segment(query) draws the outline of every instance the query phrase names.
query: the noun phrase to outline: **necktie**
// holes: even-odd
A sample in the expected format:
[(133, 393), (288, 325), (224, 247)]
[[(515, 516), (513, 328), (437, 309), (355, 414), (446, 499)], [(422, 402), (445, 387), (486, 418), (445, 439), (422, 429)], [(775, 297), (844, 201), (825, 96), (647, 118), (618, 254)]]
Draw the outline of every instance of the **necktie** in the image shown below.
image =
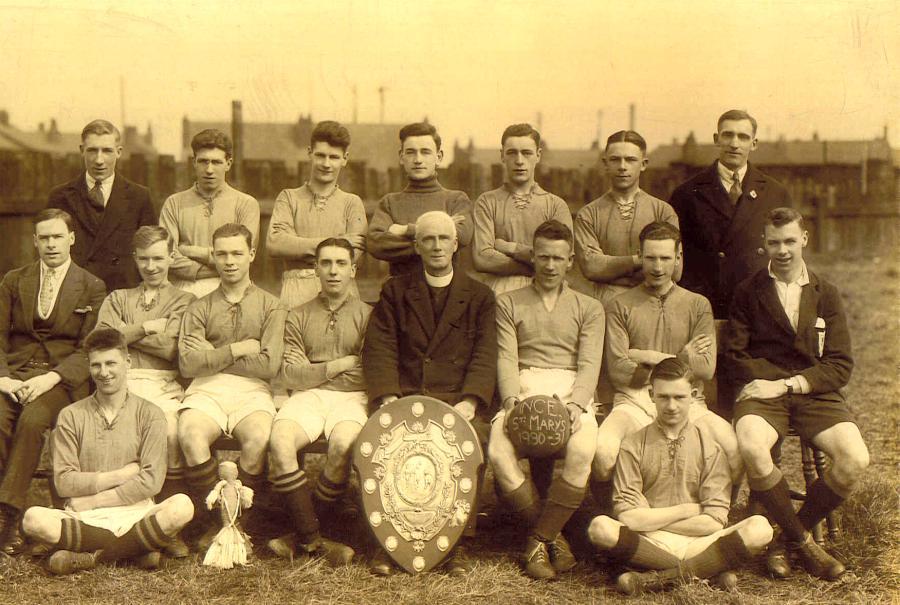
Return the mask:
[(105, 208), (104, 196), (102, 190), (101, 185), (102, 181), (96, 180), (94, 185), (92, 189), (90, 190), (89, 195), (92, 203), (96, 208), (101, 210)]
[(740, 197), (742, 193), (741, 183), (740, 178), (738, 172), (735, 171), (732, 175), (732, 185), (729, 191), (729, 197), (732, 203), (736, 204)]
[(45, 272), (41, 287), (39, 299), (39, 307), (40, 315), (44, 318), (49, 316), (54, 293), (53, 286), (53, 277), (55, 273), (55, 269), (47, 269)]

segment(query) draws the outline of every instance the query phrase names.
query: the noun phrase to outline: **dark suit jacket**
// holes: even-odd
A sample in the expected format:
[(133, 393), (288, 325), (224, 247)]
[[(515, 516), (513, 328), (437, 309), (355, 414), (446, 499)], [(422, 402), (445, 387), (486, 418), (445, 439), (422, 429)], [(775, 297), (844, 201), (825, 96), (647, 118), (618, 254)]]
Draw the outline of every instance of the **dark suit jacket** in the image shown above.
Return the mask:
[(83, 340), (95, 326), (100, 306), (106, 296), (102, 281), (72, 262), (56, 299), (55, 321), (48, 335), (42, 336), (34, 330), (34, 320), (40, 280), (40, 262), (36, 262), (8, 272), (0, 283), (0, 377), (7, 377), (22, 369), (41, 347), (45, 349), (51, 370), (61, 375), (63, 385), (70, 391), (85, 383), (89, 375), (87, 358), (81, 349)]
[[(739, 285), (734, 296), (726, 335), (725, 352), (728, 373), (736, 386), (741, 387), (754, 379), (774, 380), (788, 378), (797, 374), (804, 376), (810, 384), (812, 394), (834, 393), (842, 398), (837, 391), (848, 383), (853, 367), (850, 338), (839, 293), (834, 286), (808, 271), (810, 283), (802, 288), (797, 332), (793, 330), (778, 297), (773, 280), (764, 269)], [(819, 341), (821, 330), (815, 326), (819, 317), (824, 323), (824, 342), (819, 355)]]
[(789, 194), (782, 184), (749, 164), (742, 185), (743, 193), (737, 204), (732, 204), (719, 179), (716, 162), (676, 188), (671, 197), (670, 202), (678, 216), (683, 243), (684, 267), (680, 285), (704, 296), (711, 302), (715, 319), (726, 319), (733, 291), (739, 283), (767, 265), (767, 259), (761, 243), (766, 214), (774, 208), (792, 205)]
[(453, 405), (468, 395), (479, 399), (479, 411), (485, 413), (492, 400), (496, 381), (497, 350), (494, 294), (488, 287), (471, 279), (461, 271), (455, 271), (444, 311), (435, 325), (430, 294), (422, 271), (390, 278), (383, 287), (380, 299), (370, 316), (362, 353), (362, 359), (370, 405), (385, 395), (405, 396), (415, 394), (429, 395)]
[(135, 232), (142, 225), (157, 225), (157, 217), (152, 205), (148, 189), (126, 179), (120, 174), (116, 174), (112, 189), (99, 225), (90, 220), (90, 200), (84, 172), (77, 179), (57, 187), (50, 192), (48, 206), (64, 210), (73, 216), (75, 228), (75, 243), (71, 252), (73, 261), (101, 279), (109, 291), (138, 286), (140, 279), (132, 255), (132, 239)]

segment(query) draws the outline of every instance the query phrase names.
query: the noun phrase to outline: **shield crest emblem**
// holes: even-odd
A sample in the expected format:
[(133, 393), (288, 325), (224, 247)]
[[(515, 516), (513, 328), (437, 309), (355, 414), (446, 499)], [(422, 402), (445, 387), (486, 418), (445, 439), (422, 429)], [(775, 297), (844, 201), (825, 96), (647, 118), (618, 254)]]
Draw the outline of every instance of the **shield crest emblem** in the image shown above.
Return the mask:
[(417, 574), (432, 569), (447, 556), (461, 536), (470, 515), (476, 514), (478, 479), (484, 456), (474, 429), (454, 408), (439, 400), (424, 396), (408, 396), (383, 406), (372, 415), (358, 436), (354, 449), (353, 462), (359, 476), (364, 513), (369, 527), (383, 548), (398, 565), (410, 573)]

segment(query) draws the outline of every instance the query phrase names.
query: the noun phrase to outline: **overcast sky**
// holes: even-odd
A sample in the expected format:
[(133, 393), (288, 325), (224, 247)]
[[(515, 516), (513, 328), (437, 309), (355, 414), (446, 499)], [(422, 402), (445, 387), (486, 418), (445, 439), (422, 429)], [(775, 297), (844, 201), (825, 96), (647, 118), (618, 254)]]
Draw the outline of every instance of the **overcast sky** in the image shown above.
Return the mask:
[(848, 1), (632, 1), (628, 4), (595, 0), (402, 2), (393, 0), (320, 1), (270, 0), (266, 2), (198, 0), (39, 2), (32, 0), (0, 0), (0, 107), (9, 110), (14, 126), (31, 129), (55, 116), (63, 130), (77, 131), (95, 116), (121, 122), (119, 77), (125, 78), (125, 119), (143, 130), (152, 123), (159, 149), (174, 154), (180, 145), (181, 119), (229, 119), (231, 99), (243, 99), (245, 121), (290, 121), (311, 110), (314, 119), (353, 120), (353, 86), (357, 88), (359, 122), (379, 120), (378, 87), (385, 86), (385, 121), (399, 123), (430, 117), (449, 144), (473, 137), (477, 146), (499, 146), (499, 134), (509, 122), (534, 121), (541, 111), (544, 136), (552, 147), (587, 147), (597, 134), (597, 111), (603, 111), (601, 129), (604, 136), (628, 126), (628, 103), (637, 105), (637, 128), (653, 147), (694, 130), (701, 141), (710, 140), (718, 114), (731, 107), (746, 108), (760, 120), (760, 138), (807, 138), (816, 130), (822, 138), (873, 138), (888, 124), (893, 146), (900, 147), (900, 6), (898, 0)]

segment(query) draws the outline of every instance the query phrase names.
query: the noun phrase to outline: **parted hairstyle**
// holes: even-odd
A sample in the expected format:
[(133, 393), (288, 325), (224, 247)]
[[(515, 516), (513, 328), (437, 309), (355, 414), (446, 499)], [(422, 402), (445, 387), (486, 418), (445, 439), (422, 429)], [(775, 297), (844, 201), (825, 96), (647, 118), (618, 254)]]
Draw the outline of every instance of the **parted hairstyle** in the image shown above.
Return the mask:
[(322, 249), (328, 247), (337, 247), (347, 250), (350, 256), (351, 262), (354, 262), (354, 248), (347, 239), (338, 237), (331, 237), (323, 240), (316, 246), (315, 253), (316, 260), (318, 260)]
[(174, 250), (174, 243), (168, 231), (165, 227), (152, 225), (144, 225), (137, 229), (132, 239), (132, 249), (137, 250), (138, 248), (145, 249), (160, 241), (166, 241), (169, 253)]
[(766, 216), (765, 224), (776, 227), (780, 227), (796, 221), (801, 229), (804, 229), (804, 220), (802, 215), (794, 209), (789, 207), (779, 207), (769, 211)]
[(528, 136), (534, 140), (537, 148), (540, 149), (541, 145), (541, 135), (531, 124), (525, 123), (509, 125), (503, 132), (501, 136), (501, 147), (503, 146), (508, 138), (513, 137)]
[(689, 365), (676, 358), (666, 358), (656, 365), (651, 372), (649, 379), (651, 384), (656, 380), (673, 381), (681, 379), (686, 379), (689, 383), (693, 383), (694, 379), (694, 375)]
[(195, 134), (191, 142), (191, 147), (194, 157), (201, 149), (220, 149), (224, 151), (227, 159), (231, 159), (233, 151), (233, 144), (230, 137), (223, 132), (217, 129), (205, 129)]
[(343, 149), (346, 152), (350, 145), (351, 139), (348, 129), (336, 121), (326, 120), (318, 123), (313, 130), (310, 139), (310, 147), (314, 146), (316, 142), (323, 142), (329, 145)]
[(566, 225), (555, 219), (551, 219), (538, 226), (534, 233), (533, 242), (540, 238), (549, 240), (566, 241), (572, 248), (573, 244), (573, 235), (571, 229)]
[(84, 142), (87, 137), (92, 134), (97, 135), (102, 135), (113, 134), (117, 143), (121, 143), (121, 135), (119, 130), (109, 121), (101, 119), (97, 119), (88, 123), (83, 129), (81, 133), (81, 141)]
[(632, 130), (621, 130), (609, 136), (606, 142), (606, 149), (608, 149), (611, 144), (622, 142), (635, 144), (640, 149), (642, 153), (646, 153), (647, 147), (645, 139), (638, 133)]
[(252, 239), (252, 235), (248, 228), (242, 224), (232, 223), (226, 223), (215, 230), (212, 235), (213, 247), (217, 239), (238, 236), (242, 236), (245, 240), (249, 249), (253, 250)]
[(121, 351), (125, 357), (128, 355), (127, 343), (124, 334), (113, 328), (98, 328), (93, 331), (85, 338), (84, 345), (84, 350), (87, 355), (93, 352), (117, 349)]
[(414, 123), (408, 124), (401, 128), (399, 132), (399, 139), (401, 143), (401, 149), (406, 138), (414, 136), (431, 136), (435, 142), (437, 151), (440, 151), (442, 140), (435, 127), (431, 124), (427, 122)]
[(757, 120), (744, 110), (733, 109), (727, 111), (720, 116), (717, 122), (717, 131), (719, 131), (723, 122), (727, 120), (737, 121), (742, 120), (747, 120), (751, 122), (753, 136), (755, 136), (757, 131)]
[(681, 234), (679, 229), (669, 223), (661, 221), (654, 221), (645, 226), (639, 233), (640, 248), (643, 249), (643, 243), (647, 240), (674, 240), (677, 248), (681, 243)]
[(35, 214), (32, 219), (32, 225), (35, 226), (41, 222), (57, 219), (61, 220), (66, 224), (68, 232), (74, 232), (74, 224), (73, 219), (69, 213), (63, 210), (56, 208), (44, 208)]

